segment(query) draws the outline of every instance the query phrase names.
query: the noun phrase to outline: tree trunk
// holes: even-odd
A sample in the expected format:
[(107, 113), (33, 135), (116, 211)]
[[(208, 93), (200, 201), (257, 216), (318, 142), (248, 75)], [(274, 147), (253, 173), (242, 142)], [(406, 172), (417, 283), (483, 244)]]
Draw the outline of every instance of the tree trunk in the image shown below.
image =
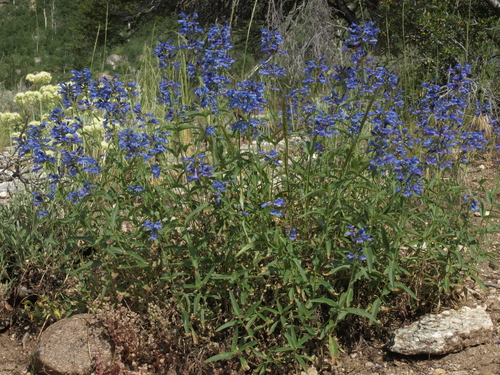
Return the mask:
[(357, 18), (354, 12), (347, 6), (343, 0), (328, 0), (329, 5), (333, 7), (336, 14), (343, 19), (350, 25), (359, 23)]

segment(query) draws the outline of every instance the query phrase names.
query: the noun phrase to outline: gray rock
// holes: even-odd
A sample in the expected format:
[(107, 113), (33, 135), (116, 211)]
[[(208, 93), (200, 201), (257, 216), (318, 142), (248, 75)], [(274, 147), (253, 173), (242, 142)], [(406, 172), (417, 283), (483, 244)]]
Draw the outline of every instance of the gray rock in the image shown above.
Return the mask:
[(114, 353), (112, 343), (105, 329), (100, 321), (94, 316), (90, 314), (80, 314), (69, 318), (61, 320), (48, 327), (42, 334), (40, 342), (33, 352), (34, 365), (35, 370), (51, 375), (82, 375), (90, 373), (96, 366), (97, 363), (101, 363), (105, 369), (109, 369), (113, 362)]
[(493, 323), (490, 317), (486, 312), (484, 307), (479, 306), (475, 308), (464, 307), (459, 310), (446, 310), (439, 314), (434, 314), (428, 315), (413, 323), (409, 326), (401, 328), (396, 331), (388, 345), (390, 351), (406, 355), (430, 354), (435, 355), (443, 355), (454, 352), (458, 352), (466, 347), (482, 344), (489, 340), (493, 329)]
[(113, 55), (108, 56), (106, 60), (107, 63), (111, 65), (112, 69), (114, 69), (118, 66), (116, 65), (125, 64), (126, 64), (127, 60), (122, 56), (115, 54), (111, 54)]

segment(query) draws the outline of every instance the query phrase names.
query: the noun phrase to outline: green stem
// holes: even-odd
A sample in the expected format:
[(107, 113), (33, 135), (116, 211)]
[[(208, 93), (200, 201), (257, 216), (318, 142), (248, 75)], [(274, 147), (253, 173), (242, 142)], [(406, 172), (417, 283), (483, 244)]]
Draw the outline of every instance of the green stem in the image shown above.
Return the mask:
[(347, 153), (341, 173), (341, 177), (344, 177), (346, 172), (347, 172), (347, 167), (354, 151), (358, 144), (359, 139), (362, 133), (364, 127), (367, 122), (368, 115), (373, 104), (376, 98), (376, 95), (373, 95), (368, 103), (365, 113), (361, 122), (361, 124), (357, 135), (356, 135), (354, 140), (350, 148)]

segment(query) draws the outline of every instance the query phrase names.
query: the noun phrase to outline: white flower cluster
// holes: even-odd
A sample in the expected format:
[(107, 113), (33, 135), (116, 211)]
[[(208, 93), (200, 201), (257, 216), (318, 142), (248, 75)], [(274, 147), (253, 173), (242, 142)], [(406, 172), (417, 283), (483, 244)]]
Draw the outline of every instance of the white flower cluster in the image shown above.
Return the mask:
[(61, 98), (57, 92), (59, 92), (59, 87), (54, 85), (45, 85), (40, 88), (40, 91), (28, 91), (19, 93), (15, 95), (14, 100), (18, 105), (33, 104), (37, 104), (41, 102), (46, 103), (52, 103)]
[[(26, 134), (24, 133), (21, 137), (21, 132), (11, 132), (10, 135), (12, 143), (12, 144), (16, 144), (19, 142), (14, 138), (21, 138), (25, 140), (26, 138)], [(42, 123), (39, 121), (32, 121), (27, 124), (30, 126), (38, 126)]]
[(9, 127), (18, 123), (22, 118), (17, 112), (6, 112), (4, 113), (0, 113), (0, 124)]
[(92, 119), (92, 123), (88, 125), (83, 126), (83, 132), (88, 134), (92, 134), (99, 135), (104, 133), (105, 129), (102, 124), (104, 120), (103, 118), (97, 117)]
[(43, 71), (37, 74), (29, 74), (26, 76), (26, 80), (34, 84), (49, 84), (52, 79), (52, 77), (50, 73)]
[(59, 86), (53, 85), (45, 85), (40, 88), (40, 92), (41, 92), (43, 96), (43, 100), (49, 102), (54, 101), (60, 99), (60, 95), (58, 93), (60, 89)]
[[(12, 132), (10, 135), (12, 144), (17, 144), (18, 142), (18, 141), (14, 139), (16, 138), (20, 138), (21, 137), (21, 133), (19, 132)], [(27, 138), (26, 137), (24, 134), (23, 139)]]
[(37, 91), (28, 91), (26, 92), (22, 92), (15, 95), (14, 100), (17, 104), (21, 106), (27, 104), (36, 104), (40, 102), (43, 98), (43, 94), (41, 92)]

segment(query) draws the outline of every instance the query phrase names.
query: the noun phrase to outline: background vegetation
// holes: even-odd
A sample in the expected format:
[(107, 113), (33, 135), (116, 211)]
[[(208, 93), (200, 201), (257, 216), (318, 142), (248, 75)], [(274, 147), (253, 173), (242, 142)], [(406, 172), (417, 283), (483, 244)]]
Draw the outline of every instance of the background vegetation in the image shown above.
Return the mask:
[[(112, 75), (116, 72), (124, 74), (139, 67), (144, 45), (153, 46), (158, 38), (165, 40), (175, 35), (176, 16), (180, 12), (197, 12), (200, 16), (199, 22), (203, 27), (215, 22), (227, 21), (233, 30), (233, 41), (241, 67), (245, 69), (245, 61), (258, 53), (261, 27), (278, 27), (289, 44), (284, 46), (296, 62), (295, 67), (299, 69), (304, 60), (325, 52), (328, 58), (333, 58), (338, 44), (342, 39), (346, 28), (352, 24), (375, 20), (383, 32), (376, 53), (395, 63), (402, 69), (412, 69), (406, 73), (413, 81), (441, 75), (452, 65), (466, 61), (472, 63), (474, 71), (489, 80), (496, 79), (499, 41), (499, 6), (495, 0), (393, 1), (365, 0), (361, 1), (331, 0), (214, 1), (166, 0), (85, 0), (76, 2), (68, 0), (10, 0), (0, 3), (0, 83), (7, 89), (15, 88), (29, 72), (48, 71), (54, 74), (56, 82), (69, 77), (70, 70), (88, 67), (97, 72), (106, 71)], [(114, 66), (105, 63), (106, 57), (114, 53), (123, 56), (125, 63)], [(251, 64), (246, 64), (246, 69), (250, 69)]]

